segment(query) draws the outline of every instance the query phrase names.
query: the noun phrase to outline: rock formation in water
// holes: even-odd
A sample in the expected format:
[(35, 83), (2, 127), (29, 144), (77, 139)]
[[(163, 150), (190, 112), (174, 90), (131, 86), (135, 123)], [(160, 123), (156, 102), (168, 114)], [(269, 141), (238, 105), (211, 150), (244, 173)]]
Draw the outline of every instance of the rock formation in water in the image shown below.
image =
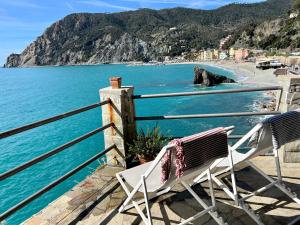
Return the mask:
[(201, 69), (197, 66), (195, 66), (194, 69), (194, 74), (195, 72), (194, 79), (194, 84), (201, 84), (201, 85), (209, 87), (210, 86), (214, 86), (218, 84), (225, 83), (234, 83), (236, 82), (232, 79), (225, 76), (219, 75), (214, 74), (207, 71), (203, 69)]

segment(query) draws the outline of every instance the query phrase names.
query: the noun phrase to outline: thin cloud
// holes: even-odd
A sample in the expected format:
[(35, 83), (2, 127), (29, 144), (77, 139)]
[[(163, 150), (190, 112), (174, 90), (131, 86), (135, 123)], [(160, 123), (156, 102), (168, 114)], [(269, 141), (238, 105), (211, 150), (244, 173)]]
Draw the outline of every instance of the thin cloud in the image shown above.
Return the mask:
[(39, 9), (46, 8), (46, 7), (39, 4), (33, 3), (29, 1), (23, 0), (15, 0), (11, 1), (0, 1), (2, 5), (3, 4), (11, 6), (18, 7), (34, 8)]
[(80, 0), (82, 1), (77, 1), (78, 3), (94, 6), (100, 7), (104, 7), (116, 9), (123, 10), (134, 10), (134, 8), (126, 7), (124, 6), (111, 4), (103, 1), (93, 0)]
[(157, 4), (171, 4), (186, 5), (188, 1), (187, 2), (183, 2), (182, 0), (175, 1), (177, 0), (123, 0), (121, 1), (130, 2), (145, 3), (154, 4), (152, 3)]
[(75, 10), (73, 6), (69, 3), (68, 2), (66, 3), (65, 4), (69, 10), (74, 11)]

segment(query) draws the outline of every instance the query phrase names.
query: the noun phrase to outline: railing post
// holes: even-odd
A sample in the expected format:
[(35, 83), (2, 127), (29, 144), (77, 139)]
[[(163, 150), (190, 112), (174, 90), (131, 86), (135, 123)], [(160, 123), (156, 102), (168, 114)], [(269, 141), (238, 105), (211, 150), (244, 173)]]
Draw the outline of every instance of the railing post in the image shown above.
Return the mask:
[[(277, 96), (277, 104), (279, 104), (279, 110), (282, 112), (286, 112), (300, 108), (300, 76), (292, 75), (279, 75), (277, 77), (279, 84), (283, 87), (282, 94)], [(289, 143), (285, 144), (279, 152), (281, 156), (280, 158), (283, 163), (299, 163), (300, 161), (300, 141), (296, 141)]]
[(106, 154), (107, 158), (107, 164), (113, 166), (121, 166), (126, 167), (126, 157), (128, 150), (127, 144), (131, 142), (136, 136), (136, 132), (135, 111), (134, 101), (132, 97), (134, 93), (134, 88), (130, 86), (128, 87), (121, 87), (121, 78), (114, 78), (110, 78), (111, 86), (106, 88), (100, 89), (100, 101), (110, 99), (111, 103), (102, 106), (102, 121), (103, 125), (114, 123), (114, 127), (109, 128), (104, 131), (104, 136), (105, 148), (114, 144), (118, 147), (112, 150)]
[(300, 76), (292, 75), (281, 75), (277, 76), (279, 84), (282, 86), (283, 90), (281, 96), (278, 95), (278, 97), (279, 103), (277, 100), (277, 104), (279, 104), (279, 108), (281, 112), (285, 112), (293, 110), (299, 108), (300, 104)]

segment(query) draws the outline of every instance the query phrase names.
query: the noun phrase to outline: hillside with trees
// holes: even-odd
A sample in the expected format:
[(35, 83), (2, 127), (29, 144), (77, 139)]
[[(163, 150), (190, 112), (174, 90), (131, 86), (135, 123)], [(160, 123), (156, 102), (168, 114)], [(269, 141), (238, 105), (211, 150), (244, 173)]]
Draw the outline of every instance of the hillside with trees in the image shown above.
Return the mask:
[(69, 15), (47, 28), (45, 32), (32, 43), (20, 54), (13, 54), (8, 57), (5, 67), (9, 67), (53, 65), (94, 64), (108, 62), (122, 62), (138, 60), (160, 60), (167, 56), (177, 56), (183, 53), (204, 48), (214, 48), (218, 47), (220, 39), (239, 30), (243, 30), (251, 24), (259, 24), (267, 20), (272, 20), (285, 14), (287, 10), (291, 7), (292, 0), (269, 0), (264, 2), (252, 4), (232, 4), (213, 10), (202, 10), (182, 8), (165, 9), (161, 10), (141, 9), (134, 11), (108, 14), (100, 13), (78, 13)]
[(245, 29), (235, 33), (232, 38), (231, 42), (227, 44), (230, 46), (239, 47), (256, 48), (268, 50), (273, 48), (280, 49), (292, 50), (300, 48), (300, 17), (299, 13), (300, 7), (300, 0), (294, 0), (291, 9), (287, 11), (286, 16), (273, 20), (264, 22), (258, 25), (256, 24), (252, 24), (248, 25)]

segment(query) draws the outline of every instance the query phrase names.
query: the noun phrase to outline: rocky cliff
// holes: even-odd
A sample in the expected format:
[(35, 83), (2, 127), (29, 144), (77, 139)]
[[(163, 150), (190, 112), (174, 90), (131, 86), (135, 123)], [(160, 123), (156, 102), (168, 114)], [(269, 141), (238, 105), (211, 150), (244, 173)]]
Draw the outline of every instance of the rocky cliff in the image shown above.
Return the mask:
[(195, 66), (194, 69), (194, 84), (201, 84), (201, 85), (209, 87), (210, 86), (214, 86), (223, 83), (235, 83), (234, 79), (228, 78), (226, 76), (218, 75), (211, 73), (203, 69), (201, 69), (197, 66)]
[(256, 48), (265, 49), (277, 48), (278, 49), (288, 49), (292, 50), (293, 49), (300, 48), (300, 16), (292, 18), (282, 18), (264, 22), (258, 25), (254, 25), (245, 30), (237, 37), (233, 46), (236, 47)]
[(252, 4), (233, 4), (214, 10), (200, 10), (181, 8), (158, 10), (142, 9), (134, 11), (110, 14), (96, 13), (95, 14), (83, 13), (72, 14), (53, 24), (39, 37), (32, 43), (20, 54), (12, 54), (7, 58), (6, 67), (14, 67), (50, 65), (94, 64), (108, 62), (123, 62), (137, 60), (160, 60), (165, 56), (178, 56), (193, 49), (210, 48), (217, 47), (220, 39), (233, 32), (236, 28), (245, 26), (251, 22), (260, 23), (267, 19), (273, 19), (281, 15), (289, 6), (291, 0), (269, 0), (265, 2)]

